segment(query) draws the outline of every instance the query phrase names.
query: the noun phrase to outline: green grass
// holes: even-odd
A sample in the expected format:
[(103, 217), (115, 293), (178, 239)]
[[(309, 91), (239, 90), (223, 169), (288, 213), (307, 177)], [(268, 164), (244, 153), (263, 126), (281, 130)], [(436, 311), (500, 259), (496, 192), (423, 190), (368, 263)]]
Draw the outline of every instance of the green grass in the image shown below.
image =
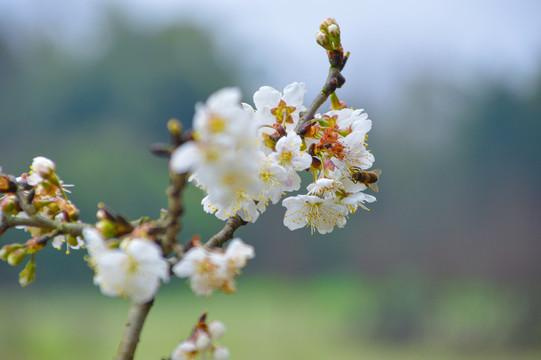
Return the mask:
[[(516, 359), (541, 359), (541, 350), (508, 349), (497, 346), (477, 347), (466, 347), (434, 341), (422, 341), (395, 343), (369, 340), (368, 331), (377, 320), (381, 300), (375, 286), (352, 279), (334, 277), (305, 280), (290, 280), (266, 277), (262, 280), (242, 278), (238, 286), (238, 293), (234, 295), (215, 294), (209, 299), (195, 297), (179, 279), (159, 292), (144, 329), (135, 359), (159, 359), (168, 355), (180, 340), (186, 338), (200, 315), (207, 310), (209, 320), (220, 319), (227, 325), (228, 331), (218, 342), (229, 347), (233, 359), (273, 360), (278, 359), (341, 359), (345, 360), (372, 359), (378, 360), (393, 359)], [(67, 289), (27, 289), (2, 290), (0, 308), (0, 358), (17, 360), (54, 359), (110, 359), (114, 356), (123, 328), (129, 300), (103, 297), (97, 288), (87, 288), (71, 292)]]

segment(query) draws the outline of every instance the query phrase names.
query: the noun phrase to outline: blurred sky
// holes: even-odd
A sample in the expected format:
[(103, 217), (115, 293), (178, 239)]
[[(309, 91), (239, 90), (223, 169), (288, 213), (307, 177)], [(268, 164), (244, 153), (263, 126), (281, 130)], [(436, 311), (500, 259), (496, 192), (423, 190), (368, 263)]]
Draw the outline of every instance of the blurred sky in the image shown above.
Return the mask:
[[(373, 1), (292, 1), (202, 0), (196, 1), (174, 0), (73, 0), (0, 0), (0, 25), (13, 46), (23, 51), (41, 37), (48, 37), (78, 58), (94, 58), (107, 49), (106, 7), (115, 7), (133, 21), (134, 26), (159, 29), (185, 21), (195, 22), (208, 29), (219, 38), (219, 46), (236, 49), (228, 56), (237, 57), (251, 77), (279, 89), (292, 81), (305, 81), (309, 86), (308, 98), (312, 98), (325, 77), (326, 59), (313, 39), (321, 19), (331, 16), (342, 26), (344, 47), (353, 53), (344, 75), (348, 78), (348, 90), (361, 92), (364, 98), (372, 102), (382, 101), (402, 90), (402, 86), (422, 72), (463, 82), (480, 75), (492, 78), (496, 76), (524, 90), (527, 81), (537, 69), (541, 56), (541, 2), (535, 0), (509, 1), (502, 0), (408, 1), (391, 0)], [(354, 77), (347, 77), (348, 71), (353, 72)]]

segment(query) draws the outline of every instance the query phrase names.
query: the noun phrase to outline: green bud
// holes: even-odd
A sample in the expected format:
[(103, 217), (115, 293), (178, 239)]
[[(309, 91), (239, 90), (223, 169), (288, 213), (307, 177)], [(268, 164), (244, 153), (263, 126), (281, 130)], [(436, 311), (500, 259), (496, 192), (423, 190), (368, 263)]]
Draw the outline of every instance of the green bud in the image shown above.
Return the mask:
[(97, 223), (96, 222), (96, 227), (102, 234), (105, 238), (109, 238), (116, 237), (117, 233), (116, 234), (115, 224), (112, 222), (108, 220), (102, 220)]
[(316, 42), (321, 46), (326, 49), (329, 47), (329, 40), (327, 35), (322, 31), (318, 31), (316, 34), (315, 39), (316, 37)]
[(7, 262), (12, 266), (19, 266), (26, 256), (26, 249), (24, 248), (20, 248), (18, 249), (13, 251), (9, 254), (7, 258)]
[(0, 259), (4, 261), (7, 261), (9, 255), (14, 251), (23, 247), (23, 245), (19, 244), (10, 244), (3, 246), (0, 250)]
[(182, 126), (181, 122), (178, 119), (172, 118), (167, 122), (167, 127), (169, 132), (173, 135), (177, 135), (178, 137), (182, 131)]
[(24, 287), (32, 283), (35, 279), (35, 272), (36, 266), (33, 257), (32, 257), (30, 261), (26, 264), (25, 268), (19, 273), (19, 284), (23, 287)]
[(67, 235), (66, 237), (66, 241), (68, 245), (74, 247), (78, 245), (78, 243), (77, 238), (71, 235)]

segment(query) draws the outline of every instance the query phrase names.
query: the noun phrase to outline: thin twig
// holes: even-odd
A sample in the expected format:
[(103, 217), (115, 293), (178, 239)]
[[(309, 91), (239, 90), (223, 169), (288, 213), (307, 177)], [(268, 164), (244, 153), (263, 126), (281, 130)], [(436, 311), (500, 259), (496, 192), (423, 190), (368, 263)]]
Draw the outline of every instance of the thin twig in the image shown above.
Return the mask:
[(132, 301), (128, 312), (128, 316), (122, 338), (116, 355), (115, 360), (133, 360), (135, 352), (145, 320), (153, 304), (154, 300), (152, 300), (143, 304), (139, 304)]

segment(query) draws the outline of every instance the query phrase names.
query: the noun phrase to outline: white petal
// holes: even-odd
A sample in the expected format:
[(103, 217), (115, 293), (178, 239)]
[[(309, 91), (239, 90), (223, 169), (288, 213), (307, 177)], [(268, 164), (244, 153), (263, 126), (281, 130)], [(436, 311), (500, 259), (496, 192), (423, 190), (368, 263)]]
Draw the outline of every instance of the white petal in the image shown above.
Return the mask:
[(284, 88), (284, 92), (283, 99), (287, 105), (291, 105), (293, 106), (303, 104), (304, 96), (306, 92), (306, 87), (305, 83), (300, 82), (295, 82), (288, 85)]
[(170, 166), (172, 171), (179, 174), (186, 173), (194, 170), (196, 165), (200, 162), (200, 152), (195, 141), (190, 141), (177, 148), (171, 155)]
[(253, 96), (254, 103), (257, 109), (264, 109), (269, 108), (267, 109), (273, 108), (277, 106), (280, 100), (281, 96), (280, 92), (271, 87), (267, 86), (262, 86)]

